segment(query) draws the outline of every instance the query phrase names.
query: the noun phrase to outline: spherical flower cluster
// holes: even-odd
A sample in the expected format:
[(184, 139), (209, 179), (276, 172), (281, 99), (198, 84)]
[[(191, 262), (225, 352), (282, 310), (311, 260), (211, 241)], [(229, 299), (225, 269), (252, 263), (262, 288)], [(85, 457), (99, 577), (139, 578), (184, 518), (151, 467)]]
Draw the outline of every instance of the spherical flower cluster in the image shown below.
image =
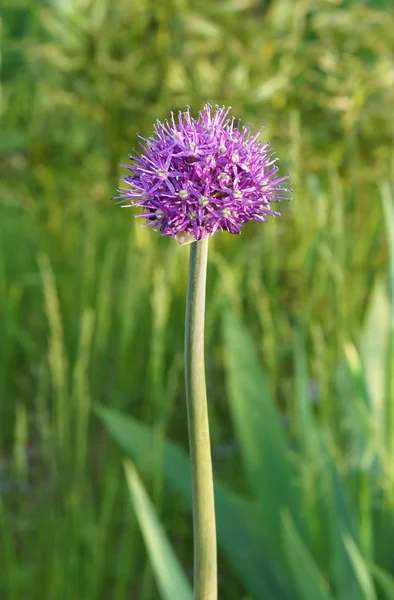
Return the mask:
[(274, 154), (269, 145), (261, 143), (258, 139), (261, 129), (253, 136), (250, 129), (228, 117), (229, 109), (217, 107), (212, 111), (212, 107), (207, 103), (196, 119), (191, 116), (188, 110), (179, 113), (177, 120), (171, 112), (171, 121), (155, 122), (153, 135), (147, 139), (141, 138), (142, 152), (129, 156), (133, 164), (121, 165), (130, 171), (129, 175), (121, 179), (125, 186), (118, 189), (118, 204), (142, 208), (142, 213), (135, 216), (147, 219), (145, 225), (177, 239), (201, 240), (221, 229), (239, 235), (241, 225), (252, 220), (265, 222), (267, 216), (276, 216), (270, 205), (289, 196), (288, 176), (278, 177)]

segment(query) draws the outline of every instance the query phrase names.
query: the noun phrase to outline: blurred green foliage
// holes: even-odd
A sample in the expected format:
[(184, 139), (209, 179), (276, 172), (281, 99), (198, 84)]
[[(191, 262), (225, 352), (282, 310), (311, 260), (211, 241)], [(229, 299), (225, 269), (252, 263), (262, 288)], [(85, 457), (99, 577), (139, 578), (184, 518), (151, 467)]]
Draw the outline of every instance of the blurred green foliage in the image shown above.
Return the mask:
[[(389, 198), (394, 174), (393, 134), (394, 78), (394, 12), (391, 1), (263, 1), (125, 0), (4, 0), (1, 9), (0, 184), (0, 509), (1, 547), (0, 597), (15, 600), (22, 598), (139, 598), (149, 600), (157, 596), (138, 528), (127, 498), (119, 453), (90, 413), (95, 402), (128, 412), (186, 447), (187, 441), (182, 372), (183, 317), (188, 250), (139, 227), (132, 214), (111, 205), (120, 163), (136, 143), (136, 133), (149, 134), (152, 121), (189, 104), (196, 113), (205, 101), (233, 106), (233, 114), (256, 126), (264, 125), (263, 140), (271, 141), (281, 160), (281, 172), (290, 171), (294, 197), (274, 223), (246, 226), (241, 237), (216, 234), (211, 243), (207, 301), (207, 365), (215, 470), (235, 490), (245, 493), (236, 433), (230, 420), (224, 385), (224, 349), (220, 321), (230, 304), (250, 329), (267, 374), (267, 385), (287, 423), (294, 424), (301, 414), (295, 401), (294, 336), (299, 327), (303, 331), (308, 392), (316, 419), (339, 442), (346, 441), (346, 423), (353, 420), (354, 395), (349, 394), (346, 420), (333, 380), (346, 345), (358, 340), (374, 281), (387, 274), (388, 249), (382, 197)], [(163, 493), (161, 445), (157, 444), (147, 458), (155, 463), (144, 481), (186, 570), (191, 566), (190, 514), (182, 498)], [(225, 600), (248, 599), (245, 583), (221, 557), (221, 597)], [(379, 350), (379, 336), (368, 337), (372, 359)], [(342, 453), (341, 475), (351, 467)], [(378, 368), (377, 389), (385, 377)], [(389, 504), (385, 524), (393, 523)], [(380, 554), (390, 557), (390, 546)]]
[[(254, 598), (271, 598), (277, 600), (301, 600), (394, 599), (394, 581), (392, 564), (393, 486), (393, 396), (394, 350), (391, 325), (394, 315), (394, 295), (378, 285), (369, 311), (362, 353), (349, 345), (335, 372), (335, 401), (339, 412), (340, 436), (335, 436), (333, 428), (318, 422), (310, 396), (306, 359), (302, 329), (297, 329), (294, 338), (295, 389), (293, 418), (285, 429), (268, 387), (266, 376), (259, 365), (252, 339), (238, 318), (230, 311), (226, 311), (223, 319), (227, 387), (230, 412), (239, 445), (241, 463), (238, 470), (245, 475), (247, 494), (234, 492), (217, 475), (215, 483), (218, 543), (234, 572)], [(189, 597), (191, 592), (174, 593), (167, 589), (166, 582), (182, 580), (180, 565), (176, 562), (143, 489), (134, 468), (126, 463), (126, 472), (131, 497), (153, 566), (163, 600)], [(97, 413), (125, 452), (137, 459), (148, 454), (150, 449), (157, 441), (157, 434), (134, 419), (111, 409), (100, 407)], [(163, 442), (163, 474), (166, 482), (191, 506), (190, 466), (187, 454), (170, 442)], [(155, 461), (144, 460), (145, 468), (152, 470)], [(389, 210), (394, 224), (394, 203)], [(383, 387), (378, 386), (381, 374)]]

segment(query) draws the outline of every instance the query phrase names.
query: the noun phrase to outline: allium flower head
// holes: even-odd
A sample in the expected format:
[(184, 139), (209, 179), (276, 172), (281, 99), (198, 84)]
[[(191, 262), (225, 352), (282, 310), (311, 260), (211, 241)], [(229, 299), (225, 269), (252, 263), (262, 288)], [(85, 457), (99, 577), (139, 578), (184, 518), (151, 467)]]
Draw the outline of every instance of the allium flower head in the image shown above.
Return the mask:
[(253, 136), (250, 127), (245, 127), (228, 117), (229, 109), (217, 107), (213, 110), (207, 103), (196, 119), (190, 115), (189, 108), (184, 112), (179, 112), (177, 120), (171, 112), (171, 119), (164, 122), (155, 121), (153, 135), (147, 139), (141, 138), (142, 151), (129, 156), (133, 164), (122, 165), (130, 171), (129, 175), (121, 179), (125, 186), (120, 188), (116, 197), (125, 206), (142, 207), (142, 213), (135, 216), (147, 219), (145, 225), (177, 239), (201, 240), (221, 229), (239, 235), (241, 225), (252, 220), (265, 222), (267, 216), (280, 215), (272, 210), (271, 204), (289, 197), (288, 176), (278, 177), (275, 155), (269, 145), (261, 143), (258, 139), (261, 129)]

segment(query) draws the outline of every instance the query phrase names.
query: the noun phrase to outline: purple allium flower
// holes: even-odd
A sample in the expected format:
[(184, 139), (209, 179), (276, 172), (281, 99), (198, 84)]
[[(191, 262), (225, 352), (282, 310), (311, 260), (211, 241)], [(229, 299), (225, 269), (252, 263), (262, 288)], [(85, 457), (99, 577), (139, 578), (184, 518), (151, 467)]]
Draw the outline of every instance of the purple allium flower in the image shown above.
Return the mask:
[(142, 213), (136, 216), (147, 219), (145, 225), (178, 239), (186, 236), (190, 240), (200, 240), (221, 229), (239, 235), (241, 226), (248, 221), (255, 220), (265, 222), (267, 217), (281, 214), (272, 210), (270, 204), (289, 197), (288, 176), (278, 177), (275, 155), (269, 145), (258, 141), (261, 128), (255, 135), (251, 135), (251, 128), (242, 126), (240, 122), (228, 117), (229, 109), (216, 107), (213, 113), (210, 105), (206, 104), (195, 120), (188, 110), (179, 113), (177, 121), (171, 112), (171, 121), (155, 122), (153, 135), (147, 139), (141, 138), (142, 151), (128, 157), (134, 162), (130, 165), (122, 165), (132, 173), (120, 180), (127, 186), (118, 189), (119, 203), (142, 208)]

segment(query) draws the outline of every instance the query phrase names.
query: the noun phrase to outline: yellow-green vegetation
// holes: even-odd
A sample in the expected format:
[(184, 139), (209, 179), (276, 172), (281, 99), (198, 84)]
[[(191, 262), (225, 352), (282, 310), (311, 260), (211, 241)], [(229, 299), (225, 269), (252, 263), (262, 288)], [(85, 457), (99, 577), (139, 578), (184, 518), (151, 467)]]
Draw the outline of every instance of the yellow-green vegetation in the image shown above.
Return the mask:
[[(281, 204), (282, 217), (263, 225), (249, 224), (240, 236), (217, 234), (210, 241), (206, 327), (206, 363), (214, 469), (218, 479), (219, 597), (225, 600), (394, 599), (393, 541), (394, 537), (394, 144), (394, 9), (390, 0), (273, 0), (265, 2), (249, 0), (135, 0), (4, 0), (1, 7), (0, 220), (0, 598), (6, 600), (129, 600), (152, 600), (173, 592), (159, 577), (173, 569), (175, 582), (188, 598), (187, 578), (191, 580), (192, 542), (188, 464), (179, 448), (188, 449), (183, 373), (183, 335), (188, 249), (141, 226), (129, 210), (122, 210), (110, 202), (128, 152), (136, 145), (136, 134), (150, 135), (152, 121), (189, 104), (195, 115), (204, 103), (231, 105), (243, 122), (265, 127), (261, 138), (272, 143), (280, 159), (281, 172), (291, 173), (293, 202)], [(127, 481), (121, 468), (124, 449), (133, 457), (137, 470), (127, 462)], [(102, 423), (123, 443), (121, 452)], [(159, 563), (160, 548), (166, 548), (166, 564)], [(127, 421), (106, 409), (115, 409), (131, 418)], [(139, 527), (148, 541), (150, 564)], [(163, 535), (163, 529), (171, 541), (175, 556)], [(163, 446), (164, 437), (178, 446)]]

